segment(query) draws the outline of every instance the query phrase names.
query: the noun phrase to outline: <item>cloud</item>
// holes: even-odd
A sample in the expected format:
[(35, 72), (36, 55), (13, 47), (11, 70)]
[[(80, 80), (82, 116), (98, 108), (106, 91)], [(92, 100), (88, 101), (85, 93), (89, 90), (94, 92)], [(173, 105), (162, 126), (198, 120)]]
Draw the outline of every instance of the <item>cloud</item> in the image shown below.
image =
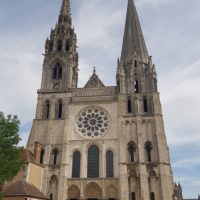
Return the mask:
[(191, 168), (195, 167), (200, 166), (200, 158), (198, 157), (193, 157), (185, 159), (184, 159), (173, 162), (172, 166), (174, 167), (172, 168), (183, 168), (181, 169), (186, 168)]
[(197, 86), (200, 85), (200, 68), (199, 70), (200, 63), (200, 59), (194, 63), (188, 66), (176, 67), (163, 75), (160, 82), (163, 91), (164, 91), (161, 95), (164, 111), (166, 121), (167, 134), (170, 144), (174, 145), (195, 144), (199, 141), (200, 137), (199, 131), (200, 129), (200, 124), (198, 123), (200, 119), (199, 115), (200, 109), (199, 103), (200, 101), (200, 96), (197, 92)]
[[(176, 0), (136, 0), (136, 4), (147, 44), (150, 54), (153, 54), (153, 59), (157, 66), (159, 82), (159, 89), (163, 106), (163, 111), (169, 145), (173, 150), (173, 165), (175, 176), (179, 180), (183, 181), (185, 194), (188, 197), (194, 196), (193, 194), (197, 193), (198, 177), (199, 160), (197, 154), (199, 155), (200, 125), (200, 119), (199, 115), (200, 109), (199, 103), (200, 99), (199, 87), (200, 83), (200, 62), (199, 58), (200, 46), (199, 40), (200, 30), (199, 22), (200, 14), (199, 9), (200, 5), (200, 1)], [(55, 0), (46, 0), (44, 1), (36, 0), (31, 3), (23, 1), (23, 5), (19, 2), (12, 2), (12, 7), (10, 7), (10, 1), (5, 1), (0, 8), (0, 23), (2, 28), (0, 40), (1, 45), (0, 54), (1, 65), (0, 66), (0, 89), (1, 93), (0, 102), (0, 109), (6, 113), (18, 114), (22, 124), (21, 133), (22, 140), (21, 145), (25, 145), (30, 129), (27, 125), (31, 123), (35, 112), (37, 97), (36, 91), (40, 87), (42, 67), (42, 55), (45, 39), (49, 34), (57, 19), (60, 5)], [(125, 16), (127, 1), (121, 0), (72, 0), (73, 21), (78, 40), (78, 49), (80, 58), (79, 63), (79, 86), (83, 86), (89, 78), (92, 72), (93, 66), (97, 66), (97, 72), (103, 82), (107, 85), (115, 85), (116, 61), (120, 55), (123, 36)], [(21, 14), (21, 10), (27, 11)], [(185, 153), (179, 155), (179, 151)], [(190, 171), (190, 165), (193, 170)], [(33, 10), (29, 10), (30, 6)]]
[(200, 180), (194, 180), (193, 179), (192, 184), (196, 186), (200, 186)]
[(147, 5), (156, 6), (157, 7), (163, 4), (171, 4), (175, 2), (175, 0), (138, 0), (136, 1), (138, 5), (138, 6), (142, 6)]
[[(1, 72), (0, 77), (0, 89), (3, 95), (0, 100), (0, 110), (4, 111), (4, 112), (13, 114), (17, 114), (23, 123), (27, 123), (33, 116), (33, 110), (35, 109), (35, 105), (32, 99), (35, 98), (35, 104), (36, 102), (36, 88), (39, 87), (41, 72), (40, 74), (41, 67), (37, 67), (41, 65), (39, 58), (38, 60), (39, 55), (37, 55), (31, 47), (35, 43), (32, 43), (24, 38), (13, 39), (9, 38), (10, 42), (11, 43), (7, 43), (7, 39), (8, 38), (4, 37), (4, 41), (1, 39), (1, 46), (4, 47), (0, 49), (1, 66), (0, 67)], [(27, 50), (27, 46), (30, 47), (29, 51)]]

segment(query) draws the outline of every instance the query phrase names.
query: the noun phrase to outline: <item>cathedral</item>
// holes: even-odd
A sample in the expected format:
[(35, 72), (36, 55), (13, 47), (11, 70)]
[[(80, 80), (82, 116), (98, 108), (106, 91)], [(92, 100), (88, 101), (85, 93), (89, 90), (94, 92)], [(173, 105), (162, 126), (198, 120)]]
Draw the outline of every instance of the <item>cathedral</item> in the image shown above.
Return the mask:
[(43, 167), (43, 173), (41, 191), (51, 200), (169, 200), (182, 199), (179, 186), (174, 186), (173, 178), (165, 132), (161, 106), (157, 83), (156, 69), (146, 47), (134, 0), (128, 0), (125, 27), (121, 55), (117, 63), (116, 78), (116, 86), (106, 86), (100, 79), (94, 70), (92, 75), (83, 88), (78, 88), (78, 66), (77, 37), (72, 22), (70, 0), (63, 0), (60, 13), (55, 28), (51, 30), (50, 37), (46, 39), (42, 76), (41, 87), (38, 91), (36, 114), (28, 141), (27, 147), (35, 156)]

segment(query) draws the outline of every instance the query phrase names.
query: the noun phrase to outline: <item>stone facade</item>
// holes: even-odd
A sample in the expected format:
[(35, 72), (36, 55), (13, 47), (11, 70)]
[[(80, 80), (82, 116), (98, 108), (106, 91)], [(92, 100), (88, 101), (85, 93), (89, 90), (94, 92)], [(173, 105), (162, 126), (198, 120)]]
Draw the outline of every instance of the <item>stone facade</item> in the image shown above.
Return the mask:
[[(146, 48), (136, 9), (133, 0), (128, 0), (128, 5), (122, 52), (121, 57), (118, 62), (116, 77), (116, 86), (106, 87), (94, 72), (84, 88), (77, 88), (78, 74), (78, 56), (76, 48), (76, 35), (72, 25), (69, 0), (63, 0), (58, 22), (46, 42), (41, 89), (38, 90), (38, 100), (35, 117), (27, 145), (27, 148), (33, 151), (35, 142), (42, 144), (40, 160), (44, 167), (42, 190), (52, 200), (83, 199), (158, 200), (174, 200), (174, 187), (167, 143), (165, 133), (159, 94), (157, 90), (157, 76), (155, 68)], [(98, 175), (91, 174), (97, 172), (93, 169), (98, 164)], [(96, 156), (89, 155), (90, 150)], [(80, 156), (75, 158), (75, 153)], [(90, 173), (89, 165), (92, 169)]]

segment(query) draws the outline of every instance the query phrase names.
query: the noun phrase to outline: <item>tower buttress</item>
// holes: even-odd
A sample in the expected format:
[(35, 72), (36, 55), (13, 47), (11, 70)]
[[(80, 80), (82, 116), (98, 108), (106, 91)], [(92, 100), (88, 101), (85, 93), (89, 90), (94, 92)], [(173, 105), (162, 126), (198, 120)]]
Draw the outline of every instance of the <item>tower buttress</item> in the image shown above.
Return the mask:
[(70, 0), (63, 0), (61, 9), (57, 24), (56, 24), (54, 29), (52, 29), (50, 34), (50, 38), (47, 38), (45, 46), (45, 51), (43, 67), (41, 90), (55, 91), (66, 90), (72, 88), (76, 88), (78, 80), (78, 61), (77, 44), (77, 40), (74, 28), (72, 28), (72, 23), (70, 7)]

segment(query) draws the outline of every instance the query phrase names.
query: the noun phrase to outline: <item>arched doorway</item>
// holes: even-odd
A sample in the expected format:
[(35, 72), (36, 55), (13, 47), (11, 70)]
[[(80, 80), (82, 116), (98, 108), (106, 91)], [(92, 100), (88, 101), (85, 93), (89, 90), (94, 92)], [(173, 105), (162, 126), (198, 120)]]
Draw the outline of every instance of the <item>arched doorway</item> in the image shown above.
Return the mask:
[(79, 188), (75, 185), (73, 185), (69, 187), (68, 192), (68, 199), (72, 200), (76, 200), (80, 199), (80, 192)]
[(85, 190), (85, 198), (88, 200), (98, 200), (102, 198), (102, 190), (100, 186), (96, 183), (92, 182), (93, 183), (88, 183), (90, 184), (86, 185)]
[(118, 199), (117, 193), (118, 194), (117, 188), (113, 185), (111, 185), (107, 188), (106, 192), (106, 196), (108, 200), (114, 200)]

